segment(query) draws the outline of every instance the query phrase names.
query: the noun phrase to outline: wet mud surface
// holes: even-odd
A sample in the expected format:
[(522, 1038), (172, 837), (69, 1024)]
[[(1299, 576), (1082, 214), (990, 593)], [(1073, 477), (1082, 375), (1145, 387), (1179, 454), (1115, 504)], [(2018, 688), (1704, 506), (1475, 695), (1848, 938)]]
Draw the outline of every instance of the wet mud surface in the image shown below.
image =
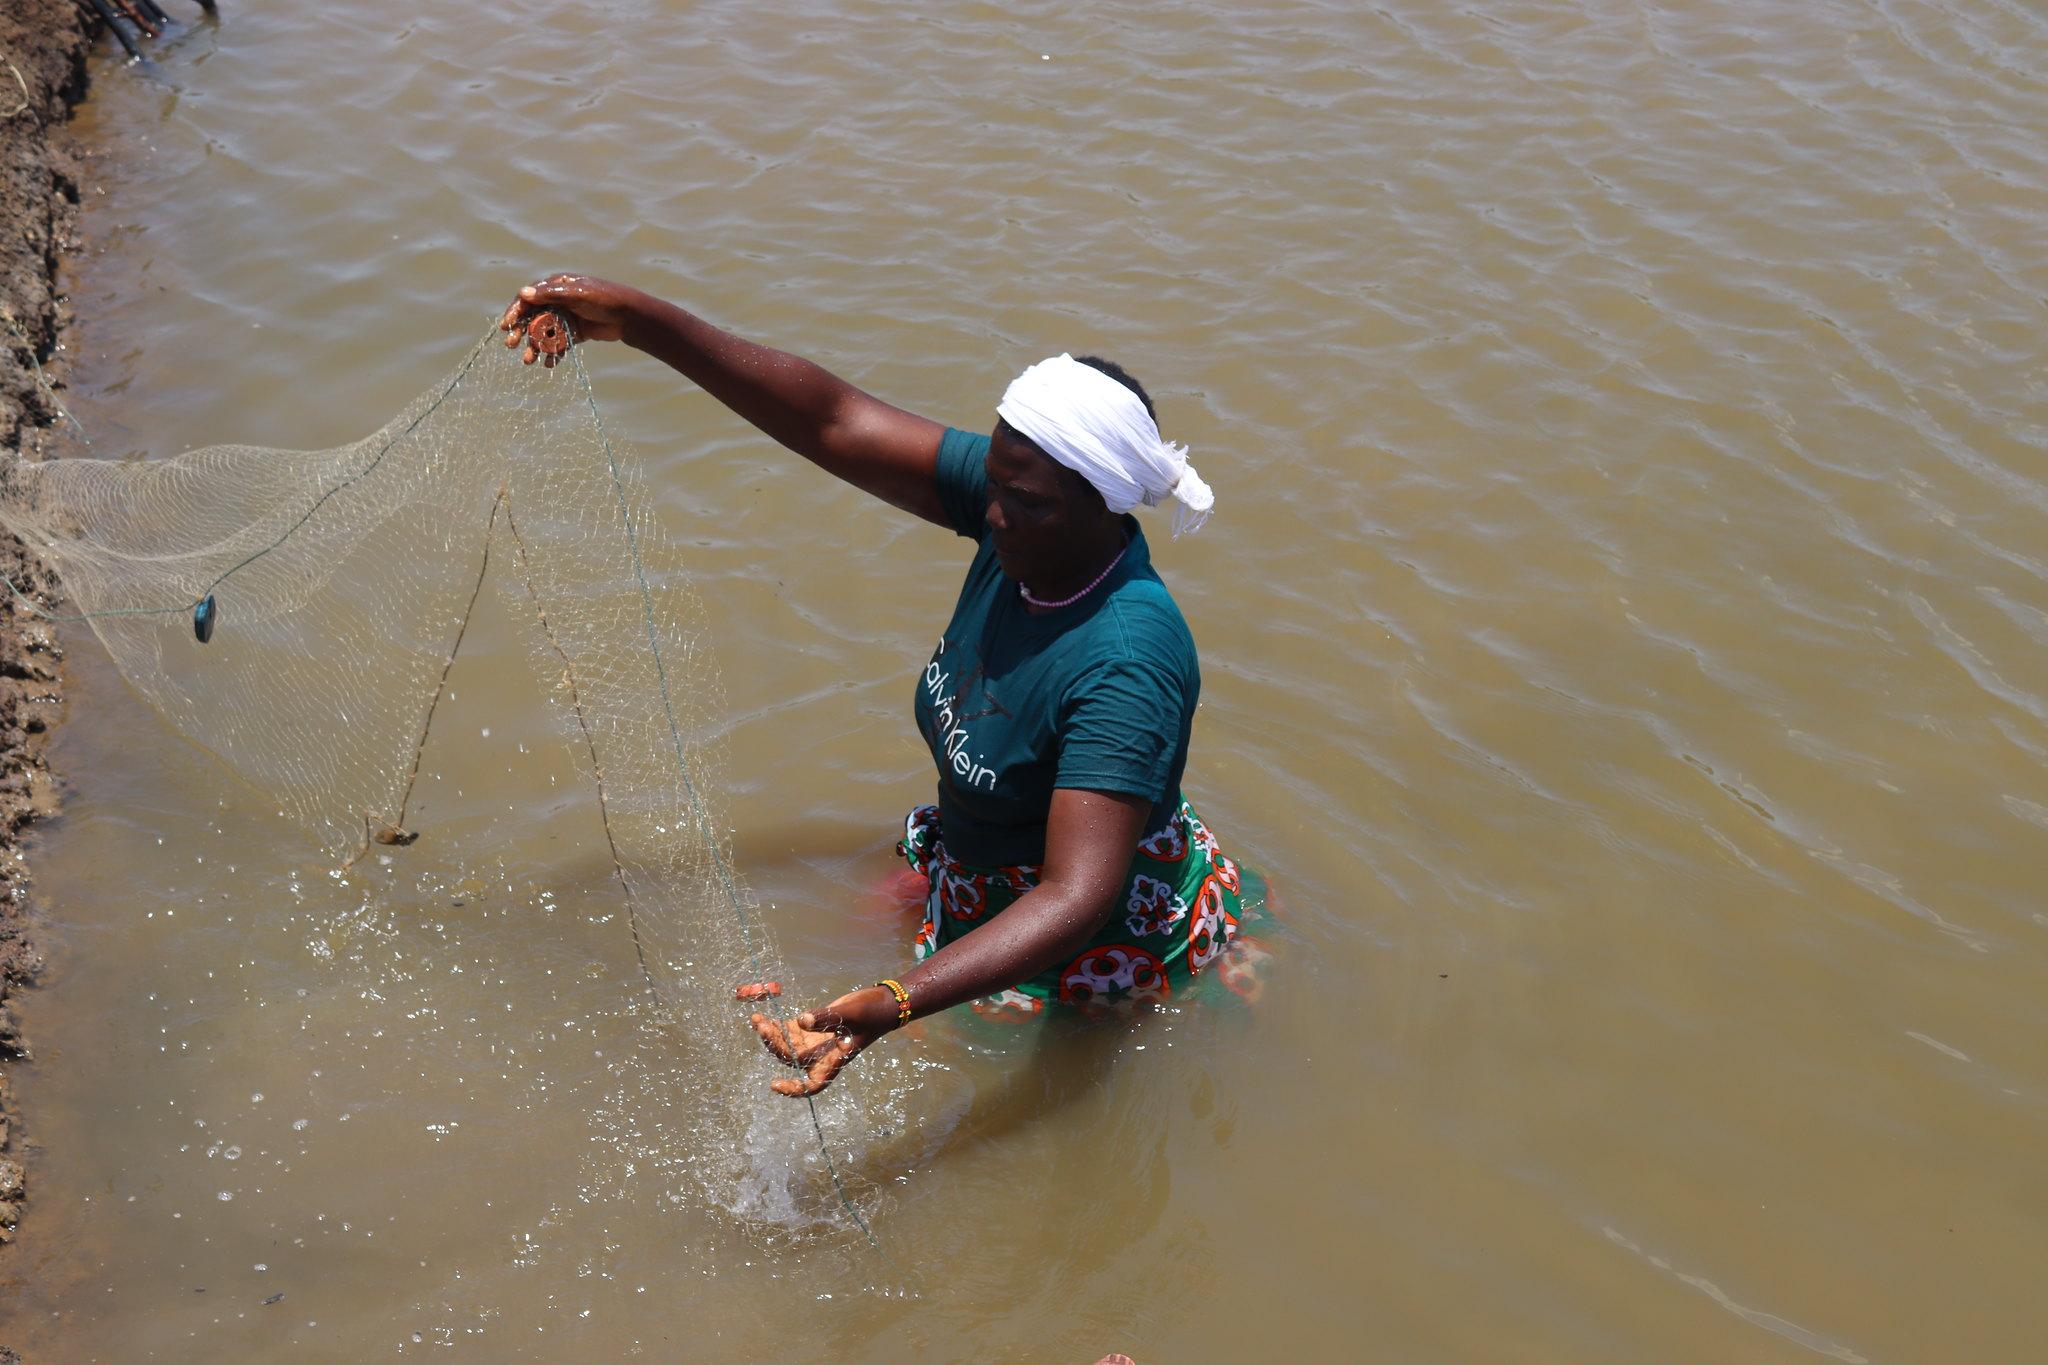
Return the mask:
[[(89, 38), (76, 7), (67, 0), (19, 0), (0, 13), (0, 460), (50, 458), (62, 437), (62, 341), (70, 315), (58, 281), (61, 262), (71, 246), (83, 164), (64, 128), (86, 89)], [(11, 1073), (33, 1054), (16, 1016), (16, 996), (41, 970), (23, 841), (28, 828), (58, 811), (57, 784), (44, 756), (45, 741), (61, 710), (61, 659), (52, 628), (12, 590), (0, 599), (0, 1244), (15, 1240), (30, 1190), (34, 1138), (13, 1100)], [(0, 573), (41, 606), (52, 602), (52, 583), (17, 541), (0, 541)]]

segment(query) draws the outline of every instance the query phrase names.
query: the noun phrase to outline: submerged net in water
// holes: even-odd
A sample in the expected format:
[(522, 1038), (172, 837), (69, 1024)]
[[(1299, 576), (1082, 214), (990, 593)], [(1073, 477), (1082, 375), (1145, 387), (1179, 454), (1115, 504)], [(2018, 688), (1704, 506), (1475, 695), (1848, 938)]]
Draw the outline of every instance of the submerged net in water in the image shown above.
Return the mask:
[(527, 621), (531, 659), (596, 796), (641, 970), (707, 1083), (689, 1100), (708, 1192), (728, 1208), (798, 1220), (832, 1209), (867, 1227), (840, 1185), (820, 1107), (795, 1106), (766, 1092), (767, 1060), (731, 997), (734, 984), (783, 974), (714, 819), (716, 682), (695, 597), (640, 488), (607, 439), (576, 350), (560, 375), (520, 364), (489, 332), (456, 370), (369, 438), (314, 452), (219, 445), (156, 463), (74, 459), (0, 467), (0, 521), (48, 563), (127, 679), (184, 734), (213, 753), (311, 829), (335, 859), (354, 862), (376, 845), (409, 842), (408, 807), (435, 709), (480, 592), (493, 583)]

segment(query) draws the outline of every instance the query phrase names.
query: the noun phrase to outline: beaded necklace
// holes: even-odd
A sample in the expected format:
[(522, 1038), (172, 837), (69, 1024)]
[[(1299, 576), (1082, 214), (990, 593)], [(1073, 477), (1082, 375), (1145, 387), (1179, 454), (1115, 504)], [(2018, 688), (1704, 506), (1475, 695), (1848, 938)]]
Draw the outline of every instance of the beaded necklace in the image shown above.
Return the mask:
[(1017, 585), (1020, 596), (1027, 604), (1045, 609), (1063, 608), (1084, 598), (1102, 583), (1118, 565), (1128, 550), (1130, 542), (1128, 537), (1119, 552), (1099, 574), (1082, 589), (1068, 597), (1055, 601), (1043, 600), (1033, 595), (1026, 585), (1020, 580)]

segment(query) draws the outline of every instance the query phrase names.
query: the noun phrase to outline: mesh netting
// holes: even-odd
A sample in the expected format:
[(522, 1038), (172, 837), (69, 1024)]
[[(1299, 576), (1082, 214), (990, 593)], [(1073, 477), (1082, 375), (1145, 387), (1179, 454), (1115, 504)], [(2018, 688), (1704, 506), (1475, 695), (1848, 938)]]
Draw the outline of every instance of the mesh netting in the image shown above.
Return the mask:
[(596, 795), (642, 972), (707, 1083), (690, 1100), (703, 1142), (698, 1166), (719, 1203), (787, 1220), (829, 1206), (861, 1218), (838, 1185), (820, 1112), (767, 1095), (764, 1055), (731, 999), (731, 983), (783, 975), (714, 821), (716, 677), (705, 646), (701, 610), (633, 475), (619, 463), (602, 427), (577, 350), (559, 375), (523, 365), (490, 332), (455, 371), (368, 439), (316, 452), (219, 445), (156, 463), (75, 459), (0, 467), (0, 521), (49, 563), (128, 681), (172, 722), (304, 823), (338, 861), (355, 861), (374, 845), (408, 842), (407, 809), (436, 706), (478, 595), (491, 582), (529, 622), (530, 655)]

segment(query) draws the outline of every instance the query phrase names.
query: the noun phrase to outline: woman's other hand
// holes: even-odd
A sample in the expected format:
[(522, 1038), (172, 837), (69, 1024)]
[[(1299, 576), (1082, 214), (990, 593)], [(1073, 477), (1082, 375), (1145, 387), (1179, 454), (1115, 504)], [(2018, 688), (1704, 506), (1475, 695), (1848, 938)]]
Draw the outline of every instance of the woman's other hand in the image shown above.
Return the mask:
[(814, 1095), (829, 1085), (846, 1063), (877, 1038), (896, 1028), (900, 1012), (895, 997), (885, 987), (873, 986), (847, 993), (820, 1009), (802, 1012), (786, 1024), (761, 1013), (752, 1014), (750, 1022), (768, 1050), (783, 1062), (804, 1072), (803, 1079), (779, 1079), (770, 1085), (778, 1093), (793, 1097)]
[(559, 357), (544, 354), (528, 334), (527, 327), (536, 315), (552, 311), (569, 320), (573, 341), (605, 341), (622, 339), (631, 320), (639, 313), (647, 297), (639, 290), (600, 278), (561, 272), (523, 287), (502, 317), (499, 326), (507, 334), (507, 347), (524, 346), (523, 362), (530, 364), (539, 358), (550, 368)]

